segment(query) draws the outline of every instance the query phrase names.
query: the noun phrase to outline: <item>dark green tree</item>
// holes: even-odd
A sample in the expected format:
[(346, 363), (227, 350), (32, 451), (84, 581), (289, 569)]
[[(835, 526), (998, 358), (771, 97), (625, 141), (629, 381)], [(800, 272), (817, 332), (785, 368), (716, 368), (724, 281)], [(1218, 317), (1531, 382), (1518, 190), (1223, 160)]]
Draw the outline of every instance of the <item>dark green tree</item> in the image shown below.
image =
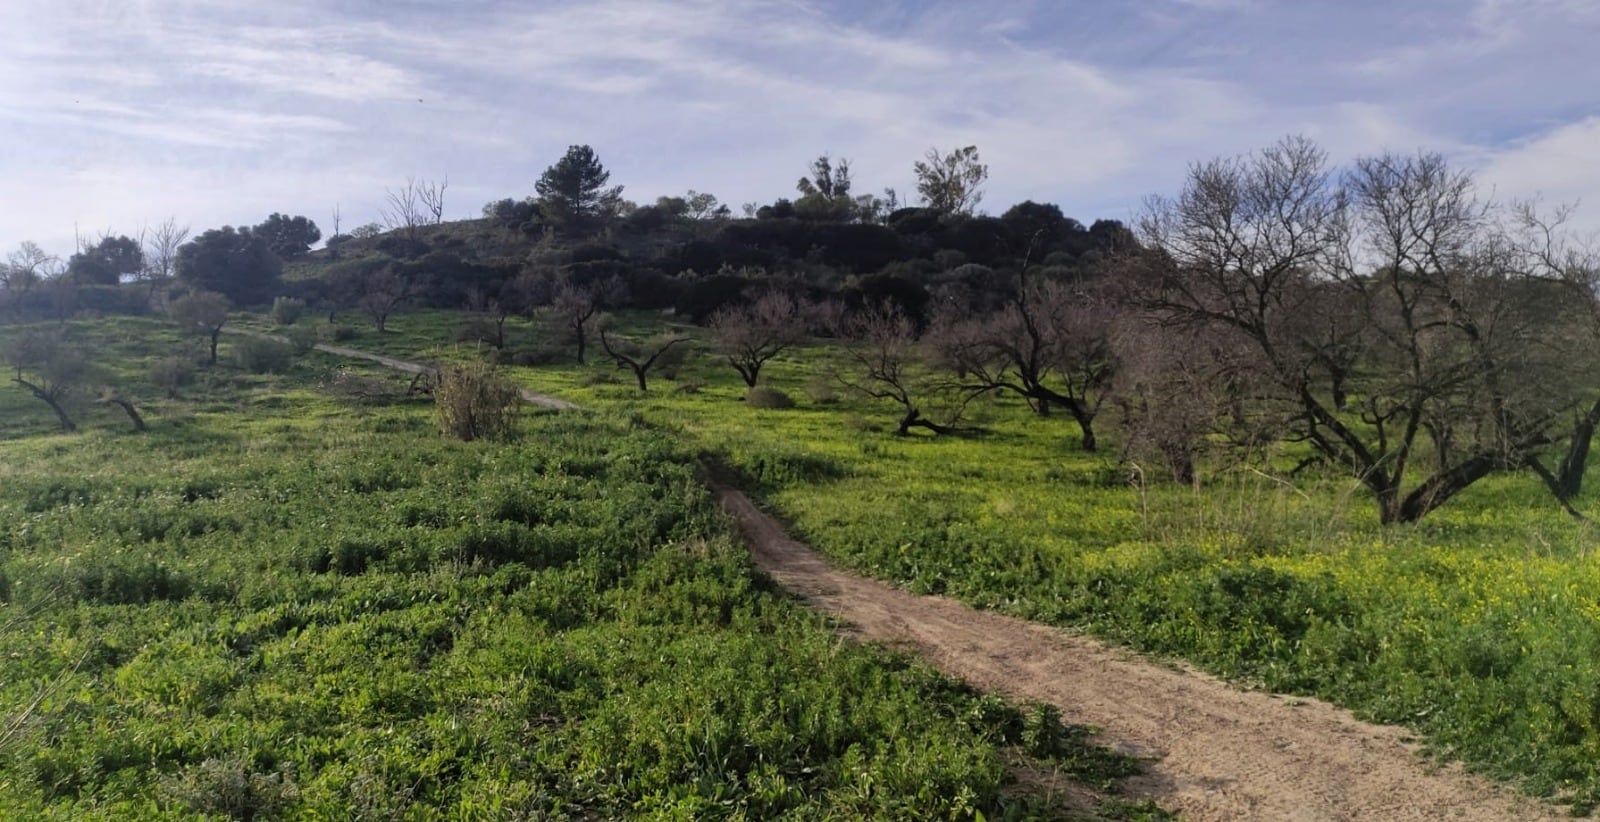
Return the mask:
[(601, 218), (614, 214), (621, 200), (622, 186), (606, 188), (610, 174), (599, 161), (593, 149), (586, 145), (572, 145), (560, 160), (545, 170), (535, 186), (544, 215), (571, 233), (581, 233), (591, 227)]
[(175, 274), (181, 283), (192, 289), (218, 291), (236, 305), (264, 304), (277, 294), (282, 271), (282, 261), (271, 250), (265, 240), (248, 228), (238, 229), (227, 226), (205, 232), (179, 248)]
[(287, 260), (305, 254), (314, 243), (321, 239), (321, 231), (314, 222), (303, 216), (292, 217), (278, 213), (273, 213), (262, 223), (252, 229), (252, 233), (260, 237), (271, 251), (281, 259)]
[(76, 283), (115, 285), (125, 276), (132, 277), (142, 272), (144, 268), (144, 255), (140, 243), (126, 236), (115, 236), (107, 235), (94, 245), (85, 247), (68, 260), (68, 274)]

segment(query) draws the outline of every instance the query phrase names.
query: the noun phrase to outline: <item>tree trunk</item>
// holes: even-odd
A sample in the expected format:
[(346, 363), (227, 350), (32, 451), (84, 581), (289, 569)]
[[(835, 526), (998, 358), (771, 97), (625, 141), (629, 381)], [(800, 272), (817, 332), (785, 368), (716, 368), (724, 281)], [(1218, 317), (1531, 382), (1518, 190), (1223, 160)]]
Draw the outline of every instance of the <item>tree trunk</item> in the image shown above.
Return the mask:
[(1576, 498), (1581, 492), (1587, 460), (1591, 447), (1591, 442), (1597, 428), (1600, 424), (1600, 400), (1597, 400), (1586, 415), (1575, 425), (1568, 450), (1559, 466), (1558, 475), (1560, 493), (1558, 497), (1567, 502)]
[(632, 369), (636, 377), (638, 387), (641, 392), (647, 392), (646, 372), (646, 368), (633, 367)]
[(124, 398), (116, 397), (111, 398), (107, 398), (105, 402), (116, 405), (122, 409), (130, 419), (134, 427), (137, 432), (143, 432), (147, 430), (146, 424), (132, 402)]
[(217, 355), (218, 343), (220, 335), (220, 327), (212, 330), (210, 336), (209, 365), (217, 365)]
[(586, 345), (587, 341), (585, 332), (581, 325), (576, 328), (577, 359), (580, 365), (585, 364), (586, 350)]
[(1503, 460), (1497, 454), (1479, 454), (1449, 469), (1436, 473), (1407, 495), (1398, 507), (1396, 522), (1413, 523), (1443, 504), (1456, 494), (1492, 472), (1503, 464)]
[(36, 385), (17, 376), (14, 381), (26, 388), (37, 398), (45, 402), (57, 416), (63, 430), (70, 433), (76, 431), (76, 425), (59, 402), (55, 396)]

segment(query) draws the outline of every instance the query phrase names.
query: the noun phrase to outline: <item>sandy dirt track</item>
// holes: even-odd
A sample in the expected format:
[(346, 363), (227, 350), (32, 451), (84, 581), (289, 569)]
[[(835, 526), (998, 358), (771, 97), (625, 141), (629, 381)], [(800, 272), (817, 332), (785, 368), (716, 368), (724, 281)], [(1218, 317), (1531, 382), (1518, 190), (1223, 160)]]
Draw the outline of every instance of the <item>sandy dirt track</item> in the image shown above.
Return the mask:
[(779, 523), (737, 489), (713, 483), (721, 506), (738, 521), (759, 568), (819, 610), (848, 622), (859, 637), (908, 648), (980, 689), (1059, 706), (1065, 720), (1098, 728), (1100, 743), (1150, 759), (1146, 775), (1130, 780), (1127, 788), (1193, 820), (1481, 820), (1485, 822), (1571, 818), (1561, 809), (1518, 796), (1454, 766), (1439, 767), (1421, 757), (1404, 730), (1357, 721), (1350, 713), (1318, 701), (1241, 690), (1198, 671), (1154, 663), (1061, 630), (973, 608), (948, 598), (916, 595), (836, 569), (812, 550), (790, 538)]

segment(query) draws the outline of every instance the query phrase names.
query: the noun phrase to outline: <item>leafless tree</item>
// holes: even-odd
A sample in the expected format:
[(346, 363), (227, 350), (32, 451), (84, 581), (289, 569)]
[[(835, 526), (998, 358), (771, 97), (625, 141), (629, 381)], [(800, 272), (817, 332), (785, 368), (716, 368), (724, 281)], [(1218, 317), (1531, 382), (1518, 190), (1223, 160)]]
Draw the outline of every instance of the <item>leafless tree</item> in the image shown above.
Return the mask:
[(386, 229), (400, 232), (409, 240), (417, 240), (421, 227), (428, 221), (423, 200), (424, 185), (420, 185), (413, 177), (407, 177), (405, 185), (396, 190), (385, 189), (385, 203), (380, 212)]
[(365, 276), (363, 291), (357, 299), (357, 307), (372, 320), (375, 328), (380, 333), (385, 332), (388, 319), (412, 296), (412, 289), (406, 279), (391, 267), (384, 267)]
[(1026, 399), (1039, 415), (1047, 415), (1053, 406), (1068, 410), (1080, 428), (1082, 449), (1096, 451), (1097, 441), (1093, 424), (1104, 400), (1112, 366), (1107, 334), (1118, 307), (1112, 299), (1084, 288), (1048, 280), (1029, 280), (1005, 306), (991, 315), (973, 316), (963, 308), (949, 307), (936, 318), (932, 337), (943, 363), (966, 381), (986, 389), (1012, 392)]
[(437, 225), (441, 224), (445, 203), (445, 192), (449, 185), (447, 176), (443, 181), (438, 182), (424, 181), (417, 185), (418, 196), (431, 218), (432, 224)]
[(505, 325), (510, 316), (516, 312), (515, 283), (510, 283), (495, 292), (476, 284), (466, 291), (466, 308), (485, 326), (492, 326), (494, 336), (491, 341), (496, 349), (504, 349), (506, 342)]
[(190, 231), (189, 226), (179, 226), (172, 216), (161, 223), (147, 230), (144, 237), (146, 270), (145, 277), (154, 288), (156, 284), (171, 281), (174, 276), (179, 249), (189, 237)]
[(624, 340), (613, 341), (604, 329), (600, 329), (599, 336), (604, 350), (616, 363), (618, 368), (626, 368), (634, 374), (640, 391), (647, 391), (647, 373), (673, 351), (674, 347), (688, 341), (687, 337), (671, 337), (659, 338), (642, 345)]
[(8, 292), (21, 293), (30, 290), (42, 281), (58, 277), (62, 272), (60, 259), (46, 252), (36, 244), (30, 241), (24, 241), (19, 245), (18, 249), (9, 253), (5, 264), (0, 266), (0, 280)]
[(724, 307), (713, 314), (709, 323), (713, 336), (714, 349), (733, 366), (748, 387), (754, 387), (766, 362), (803, 340), (807, 329), (800, 302), (785, 292), (771, 291), (746, 304)]
[[(1192, 167), (1182, 193), (1174, 200), (1153, 199), (1140, 228), (1169, 264), (1150, 303), (1165, 321), (1227, 329), (1249, 343), (1253, 373), (1239, 408), (1278, 426), (1283, 436), (1308, 443), (1331, 464), (1345, 466), (1374, 494), (1382, 523), (1416, 521), (1492, 471), (1524, 469), (1549, 444), (1551, 423), (1572, 406), (1572, 394), (1559, 386), (1560, 337), (1538, 331), (1564, 310), (1550, 299), (1553, 291), (1518, 272), (1491, 229), (1492, 205), (1477, 197), (1471, 177), (1432, 154), (1365, 158), (1336, 179), (1319, 148), (1303, 138), (1288, 138), (1250, 157), (1218, 160)], [(1331, 334), (1306, 319), (1326, 309), (1329, 288), (1342, 289), (1336, 302), (1361, 319), (1357, 363), (1330, 381), (1326, 353), (1348, 340), (1347, 328)], [(1351, 397), (1358, 420), (1338, 411), (1339, 399)]]
[[(927, 352), (918, 337), (914, 323), (896, 307), (881, 306), (854, 314), (844, 320), (842, 332), (849, 341), (847, 348), (850, 364), (836, 374), (838, 381), (851, 391), (866, 397), (892, 401), (899, 406), (901, 414), (896, 430), (897, 435), (907, 435), (913, 427), (937, 434), (953, 433), (964, 409), (984, 389), (977, 387), (959, 385), (941, 377), (929, 366)], [(936, 419), (928, 416), (924, 409), (936, 406)]]

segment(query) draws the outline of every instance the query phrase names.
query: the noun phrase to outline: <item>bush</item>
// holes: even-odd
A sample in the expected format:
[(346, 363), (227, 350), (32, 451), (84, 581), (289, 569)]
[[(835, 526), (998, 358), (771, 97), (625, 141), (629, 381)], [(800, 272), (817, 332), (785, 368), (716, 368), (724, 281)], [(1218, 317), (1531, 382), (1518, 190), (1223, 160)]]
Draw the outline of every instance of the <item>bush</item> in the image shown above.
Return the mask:
[(171, 399), (176, 397), (179, 388), (190, 383), (194, 372), (193, 358), (178, 356), (170, 356), (151, 362), (147, 372), (150, 382), (165, 391), (167, 398)]
[(271, 310), (271, 316), (275, 323), (281, 326), (290, 326), (295, 324), (305, 311), (306, 303), (301, 299), (280, 296), (275, 298)]
[(356, 328), (352, 326), (340, 325), (330, 325), (325, 327), (324, 334), (327, 339), (332, 342), (344, 342), (352, 340), (358, 336), (358, 332)]
[(433, 393), (438, 422), (443, 433), (464, 441), (480, 439), (507, 440), (514, 436), (521, 400), (517, 387), (492, 365), (485, 363), (469, 363), (443, 369)]
[(750, 407), (766, 409), (789, 409), (795, 406), (794, 401), (786, 394), (778, 390), (765, 386), (757, 386), (748, 390), (745, 400)]
[(290, 345), (295, 355), (300, 355), (311, 351), (317, 343), (319, 338), (316, 329), (306, 326), (296, 326), (285, 330), (284, 336), (288, 339)]
[(266, 337), (246, 336), (236, 341), (233, 346), (233, 356), (237, 365), (248, 372), (257, 374), (270, 373), (282, 373), (288, 370), (293, 361), (294, 351), (290, 343)]

